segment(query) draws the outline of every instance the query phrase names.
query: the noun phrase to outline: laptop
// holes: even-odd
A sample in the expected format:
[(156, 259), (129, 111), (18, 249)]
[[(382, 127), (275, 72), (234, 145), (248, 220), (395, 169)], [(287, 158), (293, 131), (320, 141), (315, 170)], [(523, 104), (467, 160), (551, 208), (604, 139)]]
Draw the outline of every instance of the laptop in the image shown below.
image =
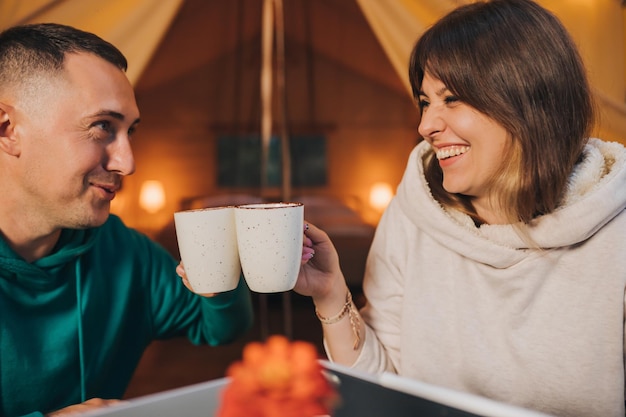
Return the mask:
[(330, 378), (337, 386), (343, 402), (332, 417), (398, 417), (431, 416), (462, 417), (548, 417), (548, 415), (495, 401), (482, 397), (417, 381), (390, 373), (376, 375), (367, 373), (326, 361), (321, 361)]
[[(326, 376), (335, 386), (342, 401), (331, 417), (412, 417), (416, 416), (475, 417), (549, 417), (544, 414), (501, 403), (470, 394), (428, 384), (389, 373), (378, 375), (370, 374), (327, 361), (321, 360)], [(124, 403), (82, 414), (87, 417), (215, 417), (222, 391), (228, 382), (228, 377), (132, 399)]]

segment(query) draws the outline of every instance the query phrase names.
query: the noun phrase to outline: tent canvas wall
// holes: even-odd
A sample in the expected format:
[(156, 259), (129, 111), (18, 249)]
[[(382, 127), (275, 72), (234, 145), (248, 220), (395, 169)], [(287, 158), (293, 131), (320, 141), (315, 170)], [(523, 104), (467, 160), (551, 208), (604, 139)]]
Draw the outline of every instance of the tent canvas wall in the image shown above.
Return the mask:
[[(34, 21), (57, 21), (95, 32), (119, 46), (130, 59), (129, 77), (134, 82), (143, 120), (134, 140), (138, 171), (127, 179), (114, 207), (130, 225), (146, 229), (157, 227), (169, 220), (183, 198), (196, 195), (239, 191), (217, 186), (217, 146), (219, 135), (251, 133), (259, 129), (260, 102), (259, 91), (262, 0), (109, 0), (56, 0), (0, 0), (0, 27)], [(418, 140), (416, 130), (418, 115), (407, 89), (405, 68), (411, 46), (421, 31), (445, 12), (467, 0), (285, 0), (285, 14), (288, 121), (291, 134), (322, 134), (327, 140), (327, 185), (293, 191), (297, 193), (335, 195), (360, 211), (365, 218), (375, 221), (377, 216), (366, 203), (371, 184), (382, 180), (395, 186), (400, 179), (408, 153)], [(602, 110), (600, 132), (604, 138), (623, 141), (626, 136), (626, 112), (624, 104), (624, 10), (618, 0), (599, 0), (573, 3), (556, 0), (541, 0), (542, 4), (559, 15), (581, 47)], [(156, 178), (166, 186), (167, 206), (158, 214), (149, 216), (138, 207), (137, 198), (142, 182)]]

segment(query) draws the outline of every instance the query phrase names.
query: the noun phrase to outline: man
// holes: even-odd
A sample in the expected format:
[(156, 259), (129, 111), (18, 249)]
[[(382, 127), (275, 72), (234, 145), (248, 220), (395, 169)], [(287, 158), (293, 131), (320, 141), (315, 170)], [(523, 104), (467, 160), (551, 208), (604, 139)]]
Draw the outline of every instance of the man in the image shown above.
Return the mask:
[(250, 327), (252, 319), (250, 294), (242, 280), (236, 290), (210, 298), (190, 293), (175, 275), (176, 263), (164, 250), (139, 233), (125, 227), (119, 218), (109, 214), (110, 204), (120, 186), (121, 179), (135, 170), (130, 138), (140, 119), (132, 88), (125, 74), (127, 60), (115, 47), (92, 34), (52, 23), (13, 27), (0, 34), (0, 256), (0, 416), (59, 416), (110, 404), (109, 400), (121, 397), (146, 346), (154, 339), (185, 335), (194, 343), (220, 344), (231, 341)]

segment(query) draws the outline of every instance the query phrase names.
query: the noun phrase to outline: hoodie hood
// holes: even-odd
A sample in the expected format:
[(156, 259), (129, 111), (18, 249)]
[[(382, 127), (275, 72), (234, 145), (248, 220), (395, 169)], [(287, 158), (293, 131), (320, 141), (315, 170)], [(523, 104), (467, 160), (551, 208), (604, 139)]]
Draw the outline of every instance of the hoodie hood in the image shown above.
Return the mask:
[[(598, 139), (590, 139), (584, 150), (584, 158), (576, 166), (568, 182), (566, 194), (560, 207), (552, 213), (537, 218), (525, 227), (532, 240), (541, 248), (548, 249), (571, 246), (586, 240), (626, 208), (626, 150), (621, 144), (602, 141)], [(450, 249), (472, 260), (499, 268), (505, 268), (523, 260), (531, 249), (512, 225), (483, 225), (477, 228), (470, 217), (455, 210), (446, 210), (433, 198), (423, 173), (423, 156), (431, 148), (427, 142), (422, 142), (414, 150), (410, 158), (409, 167), (399, 188), (397, 197), (404, 212), (416, 226)]]
[(63, 229), (60, 236), (59, 240), (50, 254), (31, 263), (27, 262), (10, 248), (4, 238), (0, 238), (0, 279), (14, 282), (23, 287), (35, 290), (53, 289), (74, 276), (73, 269), (71, 274), (60, 274), (61, 271), (92, 247), (99, 228), (82, 230)]

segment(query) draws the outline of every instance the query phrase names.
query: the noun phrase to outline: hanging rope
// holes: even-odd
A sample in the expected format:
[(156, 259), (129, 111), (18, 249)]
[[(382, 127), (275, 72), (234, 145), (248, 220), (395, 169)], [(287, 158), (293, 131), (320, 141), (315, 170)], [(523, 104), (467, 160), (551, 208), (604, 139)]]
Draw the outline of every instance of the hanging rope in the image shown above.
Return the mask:
[[(285, 45), (283, 0), (265, 0), (263, 5), (262, 28), (262, 57), (261, 80), (261, 104), (262, 108), (261, 123), (261, 195), (263, 196), (268, 187), (269, 150), (274, 120), (273, 109), (274, 78), (276, 82), (276, 97), (280, 104), (280, 111), (277, 118), (280, 123), (281, 168), (281, 199), (288, 202), (291, 198), (291, 155), (287, 125), (287, 111), (285, 77)], [(274, 49), (274, 35), (276, 43), (276, 69), (273, 65)]]
[(272, 106), (273, 50), (274, 21), (273, 4), (273, 0), (264, 0), (262, 19), (262, 60), (260, 86), (261, 90), (261, 193), (262, 197), (268, 186), (268, 175), (269, 147), (272, 129), (273, 118), (272, 111)]
[(280, 101), (280, 135), (282, 154), (282, 176), (281, 180), (282, 188), (281, 197), (283, 201), (291, 201), (291, 152), (288, 132), (287, 113), (287, 101), (285, 77), (285, 36), (284, 25), (283, 0), (274, 0), (275, 10), (276, 46), (276, 55), (277, 59), (276, 70), (276, 83), (277, 95)]

